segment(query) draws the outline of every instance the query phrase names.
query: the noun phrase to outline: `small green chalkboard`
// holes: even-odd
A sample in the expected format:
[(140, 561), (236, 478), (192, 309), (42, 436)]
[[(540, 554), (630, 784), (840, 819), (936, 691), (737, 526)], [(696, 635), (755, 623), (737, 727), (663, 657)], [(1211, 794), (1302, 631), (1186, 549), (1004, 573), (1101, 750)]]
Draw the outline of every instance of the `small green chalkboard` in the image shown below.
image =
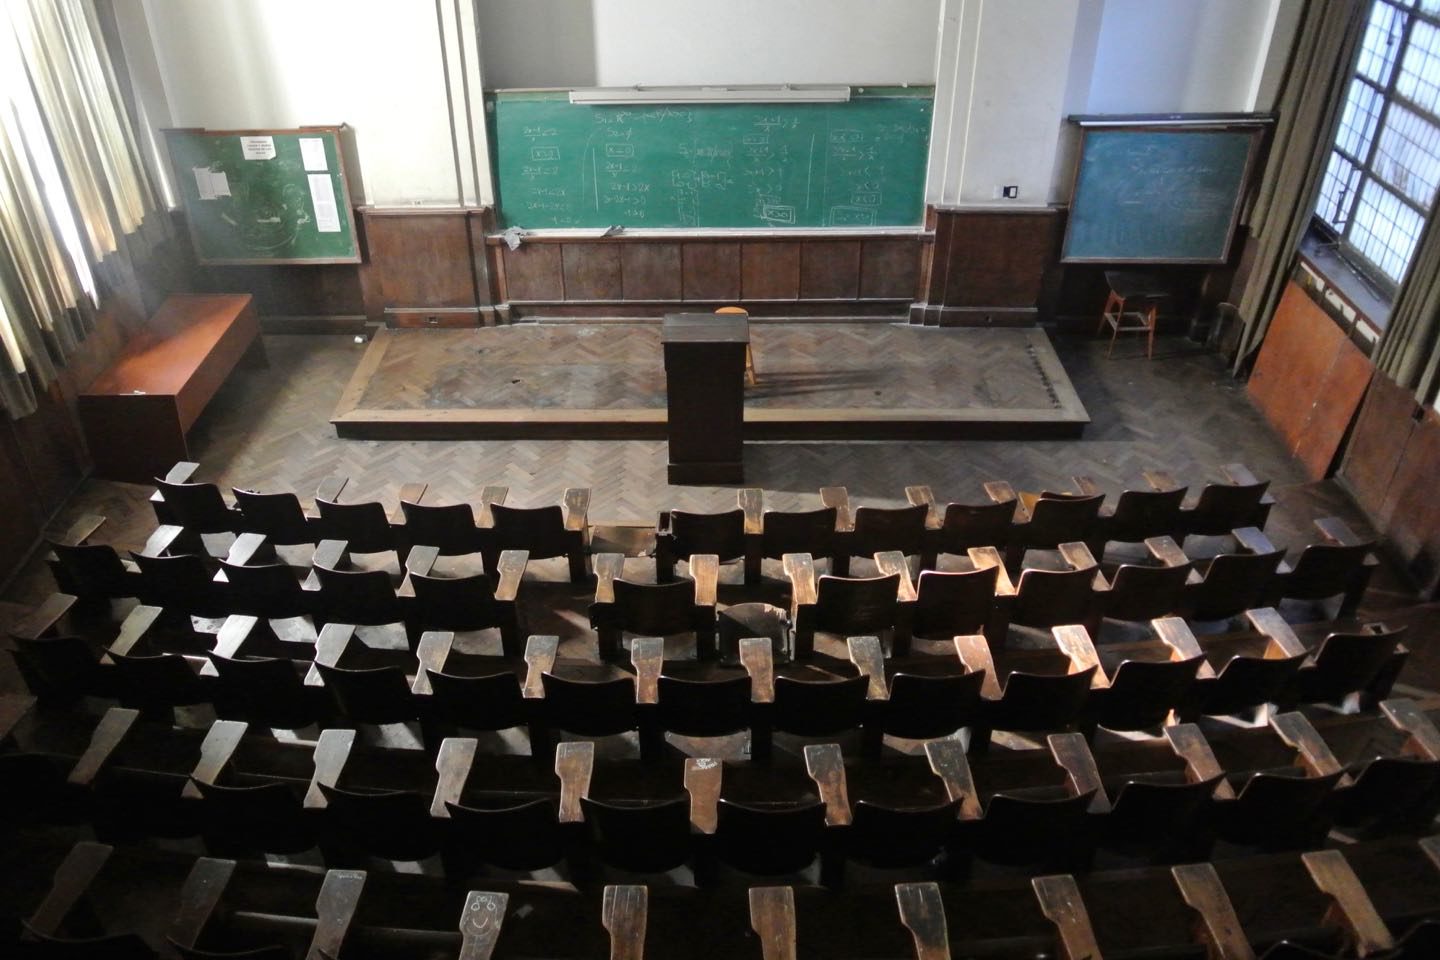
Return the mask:
[(1062, 257), (1065, 262), (1218, 264), (1226, 261), (1262, 128), (1258, 126), (1131, 126), (1084, 127)]
[(527, 229), (622, 227), (630, 228), (843, 227), (911, 226), (921, 224), (934, 91), (928, 88), (875, 88), (853, 92), (849, 102), (594, 105), (572, 104), (564, 92), (500, 92), (488, 103), (502, 223)]
[(342, 127), (315, 127), (289, 130), (221, 131), (183, 129), (166, 131), (175, 182), (182, 197), (197, 258), (204, 264), (294, 264), (353, 263), (361, 260), (340, 142)]

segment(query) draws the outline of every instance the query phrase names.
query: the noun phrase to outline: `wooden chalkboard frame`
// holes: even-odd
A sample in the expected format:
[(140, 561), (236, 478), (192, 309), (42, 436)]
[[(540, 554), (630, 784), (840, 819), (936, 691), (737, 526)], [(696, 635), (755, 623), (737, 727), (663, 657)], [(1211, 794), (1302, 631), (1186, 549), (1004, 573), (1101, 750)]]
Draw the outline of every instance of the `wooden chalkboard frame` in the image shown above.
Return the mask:
[[(225, 130), (211, 130), (207, 128), (170, 128), (161, 131), (165, 136), (177, 193), (186, 209), (192, 247), (199, 263), (203, 265), (312, 265), (361, 263), (363, 259), (349, 186), (349, 178), (345, 157), (347, 144), (345, 138), (350, 128), (341, 124), (283, 128)], [(342, 227), (341, 234), (349, 239), (344, 255), (319, 257), (236, 257), (214, 256), (205, 248), (205, 239), (196, 228), (195, 218), (190, 215), (191, 185), (185, 178), (186, 171), (178, 166), (172, 143), (176, 136), (216, 138), (275, 136), (293, 137), (316, 136), (330, 139), (332, 146), (334, 165), (328, 172), (336, 194), (336, 206)]]
[[(1080, 140), (1076, 152), (1071, 187), (1071, 195), (1061, 253), (1061, 262), (1069, 264), (1141, 264), (1222, 265), (1228, 262), (1244, 201), (1250, 191), (1260, 152), (1261, 142), (1273, 118), (1256, 114), (1227, 114), (1218, 116), (1156, 115), (1073, 117), (1069, 119), (1080, 127)], [(1086, 199), (1081, 188), (1087, 146), (1092, 135), (1120, 135), (1154, 133), (1170, 133), (1199, 136), (1218, 132), (1243, 134), (1249, 137), (1243, 168), (1229, 205), (1224, 236), (1214, 256), (1119, 256), (1075, 255), (1071, 253), (1073, 228), (1078, 219), (1077, 208), (1081, 210)]]

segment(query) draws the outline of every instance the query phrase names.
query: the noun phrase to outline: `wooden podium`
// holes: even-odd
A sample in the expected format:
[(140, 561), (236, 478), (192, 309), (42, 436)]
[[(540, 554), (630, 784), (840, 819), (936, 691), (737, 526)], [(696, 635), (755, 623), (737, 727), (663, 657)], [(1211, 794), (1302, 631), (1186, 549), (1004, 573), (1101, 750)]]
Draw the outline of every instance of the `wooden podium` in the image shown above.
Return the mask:
[(664, 316), (662, 339), (667, 385), (668, 435), (669, 452), (668, 479), (671, 484), (738, 484), (743, 482), (742, 450), (744, 365), (749, 336), (746, 316), (689, 313)]

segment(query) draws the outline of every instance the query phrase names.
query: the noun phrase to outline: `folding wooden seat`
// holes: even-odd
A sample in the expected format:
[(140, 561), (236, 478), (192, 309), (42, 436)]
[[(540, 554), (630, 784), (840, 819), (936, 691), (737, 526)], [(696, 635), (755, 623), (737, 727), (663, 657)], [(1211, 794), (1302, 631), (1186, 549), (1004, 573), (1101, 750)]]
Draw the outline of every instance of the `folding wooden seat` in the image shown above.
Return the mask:
[(749, 730), (752, 720), (752, 678), (743, 675), (713, 680), (688, 679), (661, 674), (657, 682), (654, 723), (660, 733), (674, 733), (688, 737), (712, 737), (725, 736)]
[[(791, 610), (790, 614), (794, 654), (797, 659), (807, 658), (813, 653), (815, 633), (820, 632), (842, 635), (881, 635), (894, 643), (900, 623), (901, 586), (908, 583), (908, 576), (903, 580), (898, 572), (867, 578), (824, 575), (816, 578), (812, 558), (805, 554), (788, 554), (784, 559), (785, 570), (792, 583)], [(908, 635), (899, 634), (901, 645), (908, 643)]]
[(891, 806), (861, 798), (854, 803), (853, 819), (846, 835), (844, 850), (846, 858), (877, 868), (890, 869), (925, 866), (942, 856), (953, 841), (960, 801), (952, 800), (937, 804), (901, 807)]
[(30, 731), (34, 708), (38, 701), (36, 697), (18, 694), (0, 694), (0, 781), (6, 785), (0, 792), (0, 836), (41, 823), (69, 822), (80, 818), (82, 814), (73, 792), (66, 784), (66, 770), (59, 758), (32, 748)]
[(262, 534), (275, 545), (319, 544), (323, 533), (319, 520), (306, 514), (297, 496), (290, 492), (276, 492), (266, 493), (240, 488), (231, 488), (245, 531)]
[(201, 755), (182, 794), (200, 802), (201, 833), (210, 852), (222, 856), (255, 856), (262, 853), (297, 853), (312, 848), (317, 841), (314, 817), (302, 807), (303, 795), (288, 781), (250, 777), (236, 769), (235, 754), (248, 730), (247, 723), (222, 720), (213, 723), (201, 747)]
[(199, 830), (198, 810), (182, 794), (183, 780), (169, 771), (153, 768), (147, 751), (135, 752), (135, 743), (145, 738), (142, 732), (148, 724), (140, 722), (139, 710), (112, 706), (96, 723), (85, 751), (76, 759), (66, 778), (70, 789), (85, 794), (89, 819), (97, 837), (126, 840), (150, 837), (184, 838), (194, 836)]
[(245, 529), (242, 515), (226, 503), (222, 493), (215, 484), (206, 482), (187, 482), (199, 464), (184, 463), (176, 465), (166, 478), (155, 480), (160, 500), (154, 502), (158, 523), (182, 526), (194, 534), (239, 533)]
[[(1103, 546), (1109, 542), (1138, 543), (1151, 538), (1176, 535), (1180, 528), (1180, 511), (1187, 489), (1177, 486), (1169, 489), (1123, 490), (1112, 504), (1103, 506), (1098, 515), (1092, 543), (1103, 558)], [(1073, 477), (1076, 488), (1085, 495), (1099, 495), (1101, 491), (1090, 477)]]
[(252, 960), (290, 960), (292, 953), (290, 946), (284, 943), (266, 942), (254, 933), (243, 932), (226, 922), (229, 911), (222, 909), (222, 903), (237, 865), (235, 860), (201, 857), (196, 860), (180, 893), (178, 909), (166, 935), (170, 948), (184, 960), (221, 960), (225, 958)]
[(1350, 765), (1351, 774), (1338, 783), (1327, 807), (1337, 826), (1354, 839), (1396, 834), (1429, 832), (1440, 809), (1440, 732), (1414, 701), (1405, 699), (1384, 700), (1380, 707), (1393, 726), (1407, 735), (1400, 756), (1372, 756), (1361, 765)]
[(996, 600), (985, 634), (1001, 647), (1006, 643), (1009, 627), (1013, 625), (1041, 629), (1046, 629), (1063, 624), (1082, 623), (1094, 626), (1099, 608), (1095, 588), (1099, 568), (1087, 546), (1079, 542), (1059, 544), (1059, 555), (1066, 568), (1062, 570), (1031, 568), (1023, 570), (1013, 584), (994, 547), (970, 548), (970, 559), (977, 569), (995, 568), (997, 572)]
[(820, 852), (826, 825), (826, 805), (819, 800), (770, 804), (744, 803), (721, 797), (718, 802), (713, 849), (718, 861), (739, 871), (758, 876), (776, 876), (800, 872), (813, 863)]
[(12, 656), (29, 692), (47, 703), (59, 703), (83, 696), (105, 696), (113, 693), (113, 672), (100, 669), (100, 649), (86, 637), (70, 634), (58, 634), (39, 636), (25, 636), (12, 633)]
[(1182, 613), (1185, 606), (1185, 593), (1192, 567), (1190, 560), (1173, 540), (1166, 536), (1145, 539), (1145, 544), (1155, 564), (1124, 563), (1118, 566), (1107, 578), (1102, 571), (1095, 580), (1097, 616), (1128, 622), (1143, 621)]
[(1253, 773), (1232, 799), (1220, 798), (1216, 801), (1213, 821), (1217, 835), (1228, 842), (1268, 850), (1317, 848), (1331, 827), (1327, 808), (1331, 793), (1346, 773), (1309, 721), (1300, 713), (1286, 713), (1270, 718), (1271, 728), (1296, 751), (1295, 764), (1281, 770), (1263, 770)]
[(910, 609), (909, 633), (913, 636), (931, 640), (949, 639), (957, 635), (983, 632), (989, 625), (996, 602), (997, 578), (1001, 567), (981, 567), (971, 571), (942, 572), (933, 570), (922, 570), (917, 579), (914, 602)]
[(684, 865), (691, 857), (690, 802), (686, 796), (643, 802), (611, 802), (584, 795), (580, 801), (591, 846), (595, 855), (608, 866), (634, 873), (663, 873)]
[(1401, 641), (1406, 628), (1390, 629), (1380, 623), (1370, 623), (1357, 630), (1329, 633), (1315, 649), (1297, 675), (1295, 702), (1304, 704), (1325, 703), (1343, 703), (1354, 707), (1369, 706), (1388, 696), (1390, 689), (1403, 666), (1409, 651)]
[(1063, 543), (1090, 540), (1095, 534), (1097, 521), (1104, 497), (1098, 494), (1051, 492), (1017, 494), (1009, 482), (993, 481), (985, 484), (986, 493), (995, 503), (1013, 503), (1015, 515), (1006, 549), (1006, 566), (1013, 573), (1018, 573), (1023, 565), (1025, 552), (1031, 549), (1055, 550)]
[(929, 507), (921, 503), (895, 508), (859, 507), (852, 510), (848, 494), (844, 487), (822, 487), (819, 494), (825, 506), (835, 508), (837, 512), (831, 573), (839, 577), (848, 576), (850, 558), (854, 556), (870, 556), (883, 552), (897, 552), (907, 557), (924, 555), (928, 547), (926, 525)]
[(518, 592), (528, 558), (524, 551), (506, 550), (499, 556), (496, 568), (489, 574), (455, 577), (432, 576), (431, 571), (435, 556), (435, 548), (419, 544), (411, 550), (406, 562), (408, 583), (414, 594), (409, 626), (412, 633), (427, 631), (472, 631), (495, 627), (499, 631), (505, 656), (518, 657), (523, 653), (523, 633)]
[(388, 574), (383, 570), (361, 570), (339, 569), (324, 565), (318, 552), (313, 570), (318, 586), (315, 617), (319, 623), (338, 623), (373, 626), (406, 622), (407, 611), (399, 598)]
[[(208, 658), (219, 680), (214, 702), (217, 716), (271, 729), (293, 730), (327, 722), (331, 713), (330, 694), (325, 688), (305, 685), (303, 679), (310, 666), (302, 660), (284, 656), (257, 655), (253, 650), (272, 650), (285, 644), (278, 643), (262, 647), (258, 635), (267, 631), (254, 616), (235, 615), (227, 619), (216, 637)], [(305, 644), (298, 653), (313, 657), (313, 648)]]
[[(411, 684), (404, 669), (397, 665), (353, 666), (347, 667), (339, 665), (348, 650), (355, 659), (376, 659), (364, 643), (351, 643), (355, 628), (351, 626), (331, 623), (324, 627), (317, 642), (313, 669), (325, 688), (330, 691), (341, 716), (351, 723), (381, 725), (419, 720), (419, 705), (411, 694)], [(315, 682), (307, 677), (307, 685)]]
[(183, 655), (156, 649), (151, 628), (160, 620), (161, 610), (143, 605), (136, 607), (128, 617), (106, 652), (114, 671), (114, 690), (122, 704), (138, 709), (150, 716), (173, 719), (173, 708), (208, 702), (213, 691), (200, 676), (200, 664), (193, 664)]
[(310, 615), (315, 610), (316, 592), (304, 590), (296, 569), (273, 558), (273, 547), (268, 540), (251, 551), (252, 541), (260, 535), (246, 533), (241, 535), (225, 560), (221, 561), (220, 570), (223, 575), (223, 586), (216, 587), (228, 612), (271, 619), (285, 619)]
[[(1252, 527), (1263, 529), (1275, 500), (1267, 492), (1270, 481), (1260, 481), (1241, 463), (1222, 465), (1220, 469), (1225, 478), (1224, 482), (1206, 484), (1194, 500), (1187, 500), (1181, 507), (1179, 529), (1173, 533), (1180, 540), (1189, 535), (1222, 536), (1237, 528)], [(1143, 475), (1155, 490), (1172, 490), (1179, 486), (1169, 474), (1162, 471), (1148, 471)]]
[(105, 844), (83, 841), (74, 846), (55, 872), (51, 886), (44, 899), (29, 917), (20, 921), (24, 936), (20, 946), (24, 956), (108, 960), (148, 960), (156, 955), (139, 933), (127, 931), (107, 931), (101, 926), (97, 915), (87, 902), (87, 895), (113, 852), (113, 847)]
[[(957, 653), (969, 672), (983, 672), (981, 720), (970, 727), (971, 750), (987, 750), (991, 731), (996, 729), (1023, 732), (1068, 730), (1081, 722), (1096, 676), (1098, 664), (1082, 662), (1065, 650), (997, 659), (982, 635), (955, 637)], [(1011, 663), (1017, 663), (1028, 669), (1015, 669)], [(1029, 672), (1051, 669), (1058, 672)]]
[(46, 560), (59, 590), (89, 602), (100, 602), (138, 595), (138, 569), (133, 563), (123, 560), (111, 545), (91, 543), (90, 539), (105, 522), (104, 516), (87, 515), (80, 518), (63, 531), (47, 531), (46, 542), (49, 549)]
[(585, 737), (604, 737), (622, 734), (639, 729), (635, 679), (627, 675), (594, 680), (558, 676), (547, 671), (542, 675), (543, 699), (537, 703), (537, 718), (533, 723), (542, 731), (546, 742), (553, 742), (553, 731), (562, 731)]
[(833, 561), (837, 512), (835, 507), (828, 506), (806, 511), (780, 511), (764, 510), (762, 490), (748, 487), (737, 492), (737, 498), (745, 516), (747, 550), (745, 579), (748, 586), (760, 583), (763, 559), (782, 560), (787, 553), (807, 553), (817, 560)]
[(649, 636), (664, 636), (682, 633), (694, 633), (697, 659), (706, 659), (714, 656), (715, 618), (718, 560), (714, 555), (695, 554), (690, 557), (691, 578), (665, 584), (644, 584), (621, 579), (623, 556), (616, 554), (599, 554), (594, 559), (597, 582), (595, 599), (590, 608), (591, 626), (597, 632), (600, 657), (604, 660), (618, 659), (624, 633), (629, 632)]
[(738, 508), (716, 513), (702, 513), (680, 510), (662, 511), (657, 521), (654, 552), (657, 583), (673, 582), (676, 562), (689, 561), (694, 554), (715, 555), (722, 564), (746, 558), (745, 512)]
[(914, 741), (946, 737), (982, 719), (984, 706), (981, 691), (984, 674), (972, 672), (937, 674), (910, 672), (903, 667), (889, 676), (885, 698), (879, 700), (872, 695), (868, 702), (871, 716), (865, 721), (867, 751), (874, 755), (881, 751), (884, 734)]
[(1306, 545), (1292, 567), (1282, 562), (1276, 574), (1275, 592), (1281, 598), (1317, 601), (1338, 595), (1342, 597), (1339, 609), (1339, 616), (1351, 614), (1358, 607), (1378, 560), (1373, 556), (1374, 541), (1363, 540), (1338, 518), (1332, 517), (1313, 521), (1323, 540)]
[(485, 488), (493, 493), (488, 503), (482, 503), (480, 520), (485, 570), (497, 570), (500, 553), (506, 550), (525, 550), (532, 561), (564, 556), (568, 559), (571, 583), (582, 583), (590, 573), (590, 531), (588, 523), (590, 492), (589, 488), (567, 488), (563, 495), (563, 504), (526, 508), (503, 505), (504, 488)]
[(171, 617), (188, 616), (217, 619), (228, 615), (224, 586), (213, 581), (215, 569), (210, 560), (197, 554), (151, 556), (140, 553), (131, 553), (140, 573), (138, 596), (143, 604), (164, 609)]
[(1126, 857), (1152, 863), (1169, 863), (1205, 858), (1210, 849), (1209, 822), (1213, 802), (1217, 797), (1231, 798), (1234, 794), (1200, 729), (1191, 723), (1165, 727), (1165, 735), (1178, 758), (1184, 761), (1184, 770), (1173, 775), (1154, 773), (1144, 776), (1126, 776), (1114, 791), (1108, 814), (1099, 822), (1099, 845)]
[[(355, 730), (326, 730), (321, 733), (314, 750), (314, 772), (304, 802), (305, 809), (321, 820), (320, 837), (328, 862), (367, 856), (396, 861), (420, 861), (440, 851), (444, 825), (431, 816), (432, 798), (413, 789), (397, 790), (342, 785), (349, 756), (355, 737)], [(430, 783), (421, 788), (435, 790)]]
[(1237, 545), (1237, 552), (1219, 554), (1207, 560), (1196, 563), (1197, 576), (1190, 577), (1187, 583), (1184, 611), (1186, 616), (1195, 620), (1209, 621), (1225, 619), (1270, 602), (1273, 592), (1273, 580), (1284, 557), (1284, 551), (1277, 548), (1255, 527), (1233, 529), (1230, 533)]
[(1110, 667), (1105, 666), (1107, 648), (1097, 649), (1083, 626), (1073, 625), (1052, 628), (1052, 634), (1057, 646), (1068, 654), (1074, 664), (1095, 666), (1096, 671), (1081, 727), (1091, 735), (1097, 726), (1118, 731), (1152, 730), (1165, 724), (1173, 711), (1186, 704), (1205, 660), (1201, 649), (1182, 619), (1172, 617), (1152, 620), (1152, 628), (1170, 652), (1167, 660), (1149, 660), (1110, 656)]
[(866, 699), (870, 681), (864, 677), (818, 680), (804, 680), (788, 676), (774, 678), (773, 699), (770, 708), (758, 717), (752, 734), (752, 757), (758, 762), (769, 761), (772, 749), (772, 733), (777, 731), (803, 737), (829, 737), (861, 728), (866, 718)]
[(1265, 707), (1269, 704), (1285, 702), (1309, 653), (1271, 607), (1246, 613), (1251, 623), (1265, 638), (1265, 648), (1261, 656), (1232, 655), (1218, 672), (1202, 669), (1191, 697), (1178, 711), (1181, 719), (1237, 714)]
[(481, 553), (483, 542), (471, 504), (432, 505), (402, 500), (401, 507), (404, 517), (403, 527), (397, 534), (408, 547), (422, 546), (435, 547), (441, 556), (456, 556)]
[[(422, 634), (417, 654), (420, 663), (410, 690), (419, 700), (418, 710), (427, 726), (441, 726), (449, 732), (457, 729), (495, 731), (516, 727), (529, 727), (530, 713), (525, 700), (521, 678), (509, 667), (494, 672), (476, 675), (449, 672), (445, 669), (450, 658), (453, 633), (439, 631)], [(530, 648), (549, 641), (552, 664), (556, 638), (530, 638)], [(532, 742), (532, 751), (538, 760), (543, 758)]]
[(943, 505), (938, 504), (928, 486), (908, 486), (905, 491), (910, 504), (922, 504), (928, 507), (926, 526), (927, 547), (921, 558), (921, 570), (935, 569), (941, 553), (965, 555), (971, 547), (992, 547), (1002, 552), (1008, 543), (1014, 514), (1015, 501), (1005, 500), (974, 504), (950, 502)]

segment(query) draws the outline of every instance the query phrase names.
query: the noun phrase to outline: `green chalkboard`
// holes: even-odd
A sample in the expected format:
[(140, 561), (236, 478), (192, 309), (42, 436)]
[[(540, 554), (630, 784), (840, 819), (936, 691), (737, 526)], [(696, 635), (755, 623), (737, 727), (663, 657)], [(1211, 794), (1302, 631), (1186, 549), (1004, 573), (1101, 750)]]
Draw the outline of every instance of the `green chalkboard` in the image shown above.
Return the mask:
[(195, 130), (166, 130), (174, 178), (186, 211), (193, 245), (200, 262), (210, 264), (320, 263), (360, 262), (360, 255), (339, 138), (343, 127), (319, 127), (294, 130), (223, 131)]
[(1125, 262), (1225, 263), (1261, 128), (1175, 127), (1171, 128), (1119, 127), (1083, 128), (1074, 187), (1067, 224), (1063, 258), (1067, 262)]
[(488, 103), (502, 223), (527, 229), (622, 226), (627, 228), (858, 227), (920, 224), (934, 91), (927, 88), (855, 93), (849, 102), (816, 104), (571, 105), (565, 93), (500, 93)]

